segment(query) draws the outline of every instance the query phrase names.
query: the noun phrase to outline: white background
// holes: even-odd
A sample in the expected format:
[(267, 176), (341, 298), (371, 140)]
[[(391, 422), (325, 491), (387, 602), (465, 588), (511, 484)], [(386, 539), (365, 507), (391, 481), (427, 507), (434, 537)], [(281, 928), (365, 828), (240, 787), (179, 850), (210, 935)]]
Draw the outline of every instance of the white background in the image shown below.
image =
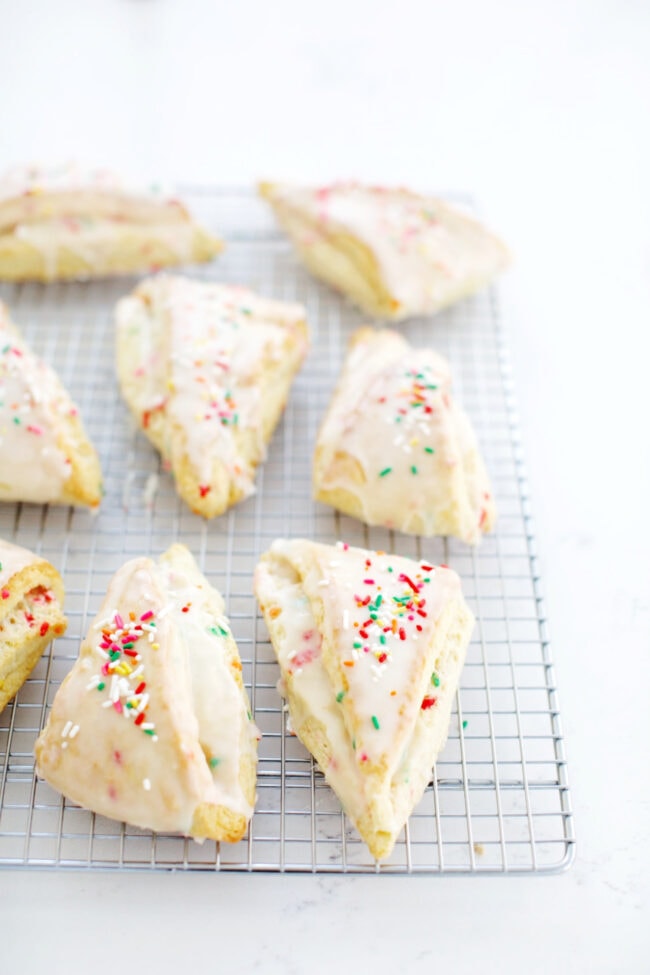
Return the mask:
[(244, 184), (265, 175), (319, 180), (352, 176), (434, 190), (459, 189), (476, 195), (488, 220), (509, 242), (518, 260), (501, 285), (530, 474), (568, 750), (579, 847), (575, 868), (561, 876), (521, 878), (332, 878), (5, 873), (0, 876), (0, 967), (3, 972), (176, 971), (346, 972), (430, 972), (443, 965), (457, 972), (649, 972), (649, 708), (650, 602), (649, 533), (650, 123), (650, 4), (641, 0), (524, 3), (472, 0), (321, 0), (316, 4), (294, 0), (0, 0), (0, 168), (19, 161), (77, 159), (148, 177)]

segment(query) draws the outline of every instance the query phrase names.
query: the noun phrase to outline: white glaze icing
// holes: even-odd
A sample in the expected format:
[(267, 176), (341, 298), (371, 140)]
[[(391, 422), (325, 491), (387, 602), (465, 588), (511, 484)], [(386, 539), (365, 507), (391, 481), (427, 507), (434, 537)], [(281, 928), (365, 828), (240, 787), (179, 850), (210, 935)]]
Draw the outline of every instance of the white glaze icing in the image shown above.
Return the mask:
[(57, 430), (61, 426), (61, 416), (76, 414), (77, 410), (53, 370), (41, 360), (35, 357), (10, 323), (5, 307), (0, 304), (0, 500), (19, 500), (40, 503), (58, 500), (71, 473), (70, 461), (58, 445)]
[[(0, 180), (0, 235), (16, 239), (16, 252), (20, 243), (41, 255), (43, 267), (38, 273), (46, 280), (54, 280), (61, 273), (60, 262), (66, 263), (71, 253), (83, 266), (74, 268), (74, 273), (80, 277), (124, 271), (120, 261), (121, 254), (129, 267), (153, 267), (157, 261), (169, 262), (168, 253), (176, 263), (188, 263), (196, 258), (197, 228), (183, 204), (156, 185), (144, 191), (129, 187), (107, 170), (89, 170), (73, 165), (54, 167), (20, 167), (6, 173)], [(208, 246), (202, 259), (207, 259), (210, 252), (207, 235), (204, 242)]]
[[(394, 839), (429, 781), (433, 764), (446, 739), (450, 713), (472, 621), (462, 601), (458, 577), (448, 569), (343, 546), (336, 548), (298, 540), (277, 541), (256, 569), (255, 590), (264, 608), (282, 675), (280, 692), (288, 694), (291, 722), (300, 738), (308, 720), (321, 726), (331, 757), (322, 770), (351, 819), (363, 827), (390, 833)], [(367, 606), (361, 612), (355, 594), (364, 588), (369, 560), (375, 582), (373, 603), (381, 587), (386, 603), (414, 592), (401, 576), (420, 586), (420, 600), (427, 617), (406, 612), (398, 617), (406, 638), (386, 633), (386, 643), (379, 643), (380, 624), (392, 622), (395, 613), (378, 611), (371, 638), (359, 641), (357, 624), (370, 615)], [(356, 661), (346, 692), (326, 659), (324, 645), (336, 641), (338, 658)], [(424, 690), (419, 680), (409, 688), (403, 686), (408, 668), (406, 661), (418, 656), (426, 658)], [(379, 779), (367, 777), (371, 756), (375, 758), (383, 751), (391, 756)], [(450, 631), (439, 632), (436, 626), (444, 609), (455, 609)], [(350, 701), (362, 727), (352, 731), (346, 706)], [(378, 664), (376, 653), (388, 655), (385, 662)]]
[[(79, 659), (57, 693), (48, 724), (36, 746), (39, 773), (62, 792), (89, 809), (147, 828), (189, 834), (195, 809), (200, 803), (221, 804), (248, 817), (253, 810), (243, 793), (238, 772), (243, 747), (254, 760), (257, 731), (247, 711), (247, 704), (225, 662), (225, 644), (229, 631), (220, 596), (209, 587), (186, 550), (176, 546), (157, 564), (143, 557), (127, 563), (113, 576), (105, 599), (83, 645)], [(113, 661), (110, 656), (115, 646), (122, 649)], [(71, 743), (70, 727), (79, 728)]]
[(136, 360), (126, 378), (129, 402), (146, 427), (149, 414), (161, 409), (183, 436), (180, 444), (168, 436), (170, 452), (175, 448), (188, 456), (200, 483), (209, 486), (212, 476), (213, 458), (218, 457), (244, 496), (254, 492), (253, 469), (249, 459), (243, 457), (234, 432), (252, 436), (258, 459), (265, 457), (259, 381), (260, 373), (281, 362), (288, 329), (305, 320), (302, 307), (266, 300), (241, 287), (199, 282), (179, 277), (159, 276), (144, 283), (134, 295), (122, 300), (117, 307), (117, 329), (130, 337), (129, 341), (137, 344)]
[[(460, 580), (452, 570), (395, 556), (346, 547), (333, 556), (331, 546), (313, 546), (314, 559), (319, 571), (304, 574), (302, 584), (309, 601), (322, 601), (324, 609), (322, 633), (329, 651), (324, 660), (329, 677), (338, 694), (343, 690), (342, 711), (350, 737), (355, 741), (357, 762), (374, 766), (386, 763), (391, 775), (412, 732), (419, 706), (433, 670), (433, 633), (442, 609), (451, 599), (460, 596)], [(295, 545), (278, 541), (270, 550), (291, 560)]]
[(435, 311), (463, 293), (477, 288), (508, 263), (507, 251), (498, 239), (489, 234), (479, 223), (442, 200), (422, 196), (401, 188), (374, 187), (348, 182), (314, 188), (273, 183), (269, 195), (270, 199), (296, 217), (295, 228), (300, 237), (299, 244), (308, 247), (316, 240), (338, 233), (348, 234), (362, 242), (375, 256), (384, 285), (398, 306), (398, 317)]
[(152, 186), (145, 190), (128, 187), (116, 174), (104, 169), (87, 169), (72, 163), (58, 166), (25, 166), (12, 168), (0, 177), (0, 232), (5, 232), (18, 225), (59, 217), (70, 219), (95, 217), (130, 221), (138, 223), (182, 223), (189, 219), (184, 206), (162, 187)]
[[(414, 349), (397, 333), (387, 330), (376, 332), (365, 328), (358, 333), (346, 359), (338, 386), (320, 431), (317, 444), (317, 490), (329, 491), (343, 489), (358, 498), (365, 522), (427, 535), (439, 533), (441, 512), (444, 527), (470, 543), (476, 541), (492, 507), (490, 486), (470, 423), (451, 395), (451, 379), (448, 363), (431, 349)], [(339, 460), (342, 454), (354, 459), (361, 469), (362, 477)]]

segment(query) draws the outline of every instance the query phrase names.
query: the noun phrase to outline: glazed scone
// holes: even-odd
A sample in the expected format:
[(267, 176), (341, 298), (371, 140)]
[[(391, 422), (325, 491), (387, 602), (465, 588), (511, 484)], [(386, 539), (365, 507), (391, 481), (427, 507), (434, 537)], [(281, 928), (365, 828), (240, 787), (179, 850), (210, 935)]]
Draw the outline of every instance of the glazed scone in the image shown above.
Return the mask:
[(266, 454), (266, 446), (282, 414), (293, 378), (307, 351), (307, 326), (303, 307), (265, 299), (244, 288), (196, 281), (176, 276), (159, 276), (146, 280), (117, 305), (117, 360), (120, 385), (127, 403), (147, 436), (170, 465), (180, 495), (194, 512), (210, 519), (254, 492), (254, 470)]
[(104, 170), (85, 170), (77, 166), (64, 165), (48, 168), (35, 166), (14, 168), (0, 178), (0, 280), (19, 281), (35, 280), (44, 281), (96, 278), (145, 271), (163, 267), (211, 260), (222, 249), (222, 243), (194, 222), (183, 204), (154, 187), (144, 192), (125, 187), (114, 174)]
[(510, 260), (506, 246), (477, 221), (443, 200), (420, 195), (403, 188), (385, 188), (346, 182), (317, 188), (275, 183), (261, 183), (260, 192), (270, 203), (280, 223), (292, 240), (300, 257), (311, 272), (347, 296), (366, 313), (374, 317), (398, 321), (412, 316), (431, 314), (483, 288)]
[(318, 436), (313, 465), (314, 497), (369, 524), (423, 536), (453, 535), (472, 545), (493, 528), (496, 512), (490, 484), (469, 419), (452, 399), (450, 370), (447, 361), (431, 349), (413, 349), (399, 333), (365, 327), (352, 334), (342, 373)]
[(292, 729), (314, 757), (375, 859), (389, 857), (398, 835), (431, 779), (433, 765), (447, 738), (451, 710), (474, 620), (462, 597), (459, 578), (452, 570), (391, 555), (347, 547), (323, 545), (303, 540), (277, 540), (259, 562), (255, 576), (255, 589), (280, 667), (283, 691), (288, 700)]
[(0, 539), (0, 712), (17, 692), (27, 679), (51, 640), (65, 632), (67, 621), (63, 612), (64, 588), (60, 575), (49, 562), (27, 550)]
[(221, 595), (209, 585), (185, 546), (174, 545), (156, 562), (144, 557), (127, 562), (112, 578), (105, 600), (81, 647), (80, 656), (56, 694), (46, 726), (35, 746), (37, 773), (62, 794), (86, 808), (106, 816), (158, 832), (176, 832), (193, 837), (237, 842), (244, 834), (252, 814), (255, 797), (258, 732), (252, 720), (248, 698), (242, 681), (240, 656), (226, 619)]
[(0, 501), (17, 501), (98, 507), (102, 496), (102, 477), (98, 457), (85, 432), (78, 410), (52, 368), (34, 354), (10, 319), (8, 309), (0, 302)]

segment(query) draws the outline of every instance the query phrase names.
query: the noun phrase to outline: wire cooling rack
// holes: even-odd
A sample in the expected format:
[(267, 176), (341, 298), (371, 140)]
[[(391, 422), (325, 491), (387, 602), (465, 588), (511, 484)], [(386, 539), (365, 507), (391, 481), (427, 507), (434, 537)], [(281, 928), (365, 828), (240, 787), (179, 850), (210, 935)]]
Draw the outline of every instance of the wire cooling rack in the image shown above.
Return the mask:
[[(431, 319), (416, 320), (400, 327), (415, 344), (432, 344), (451, 361), (457, 397), (471, 415), (492, 478), (499, 515), (497, 531), (474, 550), (455, 540), (421, 540), (366, 526), (311, 500), (310, 461), (317, 428), (335, 384), (348, 336), (364, 317), (303, 271), (263, 205), (247, 191), (188, 188), (183, 194), (199, 219), (225, 237), (229, 246), (214, 264), (188, 272), (194, 276), (246, 284), (265, 294), (307, 305), (313, 345), (258, 475), (256, 495), (211, 523), (193, 515), (178, 498), (156, 452), (135, 428), (118, 393), (114, 368), (113, 304), (136, 283), (129, 280), (68, 284), (3, 286), (0, 293), (33, 348), (55, 367), (77, 402), (105, 473), (106, 496), (99, 513), (23, 504), (0, 504), (0, 536), (41, 553), (61, 570), (66, 584), (67, 634), (55, 642), (12, 703), (0, 714), (0, 861), (3, 865), (240, 871), (428, 873), (542, 872), (562, 869), (572, 861), (574, 839), (563, 742), (506, 353), (503, 347), (495, 292), (489, 290)], [(158, 555), (178, 539), (190, 547), (211, 582), (223, 592), (240, 650), (256, 722), (261, 730), (257, 807), (247, 837), (235, 846), (149, 833), (81, 810), (34, 776), (33, 747), (58, 686), (76, 658), (79, 644), (103, 597), (111, 575), (126, 559), (143, 554)], [(387, 862), (377, 867), (304, 747), (289, 733), (277, 689), (278, 668), (252, 593), (252, 572), (259, 556), (277, 536), (338, 540), (449, 564), (461, 574), (465, 595), (477, 618), (446, 745), (431, 782)]]

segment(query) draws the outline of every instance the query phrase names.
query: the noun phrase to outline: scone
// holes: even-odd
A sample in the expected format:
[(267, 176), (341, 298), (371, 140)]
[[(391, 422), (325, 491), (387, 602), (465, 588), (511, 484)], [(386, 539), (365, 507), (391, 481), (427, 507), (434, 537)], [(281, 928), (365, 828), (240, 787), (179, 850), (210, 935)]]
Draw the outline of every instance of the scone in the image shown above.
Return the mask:
[(61, 793), (87, 809), (144, 828), (236, 843), (244, 834), (254, 806), (258, 734), (242, 679), (240, 658), (226, 618), (221, 595), (209, 585), (186, 548), (175, 544), (156, 562), (144, 557), (129, 561), (114, 575), (102, 606), (81, 647), (80, 656), (55, 696), (48, 721), (35, 746), (37, 773)]
[(274, 183), (261, 183), (260, 192), (271, 204), (280, 223), (291, 238), (300, 257), (311, 272), (344, 294), (369, 315), (382, 319), (401, 320), (412, 316), (431, 314), (482, 288), (509, 263), (509, 254), (503, 243), (473, 218), (441, 199), (423, 196), (402, 188), (385, 188), (346, 182), (317, 188)]
[(149, 270), (162, 267), (210, 260), (222, 249), (222, 243), (195, 223), (181, 201), (163, 194), (156, 186), (142, 192), (126, 188), (115, 175), (105, 170), (92, 171), (66, 165), (49, 168), (35, 166), (12, 169), (0, 179), (0, 280), (19, 281), (35, 280), (42, 281), (95, 278)]
[(210, 519), (253, 493), (255, 468), (265, 456), (267, 444), (282, 414), (293, 377), (302, 363), (308, 345), (305, 312), (301, 306), (264, 299), (243, 288), (191, 280), (182, 277), (160, 276), (143, 281), (131, 295), (119, 302), (116, 310), (118, 374), (124, 398), (143, 430), (171, 467), (179, 493), (193, 511)]
[(451, 570), (387, 554), (351, 548), (341, 543), (336, 547), (303, 540), (276, 541), (262, 558), (255, 575), (256, 592), (278, 660), (294, 731), (313, 756), (375, 859), (389, 856), (396, 839), (431, 778), (433, 766), (447, 739), (450, 714), (474, 620), (462, 597), (458, 576)]
[(453, 535), (472, 545), (493, 528), (496, 515), (491, 486), (468, 418), (452, 399), (450, 370), (446, 360), (430, 349), (413, 349), (400, 334), (389, 330), (377, 331), (367, 327), (353, 333), (340, 379), (319, 433), (313, 462), (314, 497), (369, 524), (418, 535)]
[(60, 575), (49, 562), (27, 550), (0, 539), (0, 712), (27, 679), (51, 640), (65, 632), (67, 621), (63, 613), (64, 589)]
[(85, 432), (78, 410), (52, 368), (33, 354), (10, 319), (8, 309), (0, 302), (0, 501), (17, 501), (76, 505), (94, 507), (99, 505), (102, 495), (102, 477), (98, 457)]

